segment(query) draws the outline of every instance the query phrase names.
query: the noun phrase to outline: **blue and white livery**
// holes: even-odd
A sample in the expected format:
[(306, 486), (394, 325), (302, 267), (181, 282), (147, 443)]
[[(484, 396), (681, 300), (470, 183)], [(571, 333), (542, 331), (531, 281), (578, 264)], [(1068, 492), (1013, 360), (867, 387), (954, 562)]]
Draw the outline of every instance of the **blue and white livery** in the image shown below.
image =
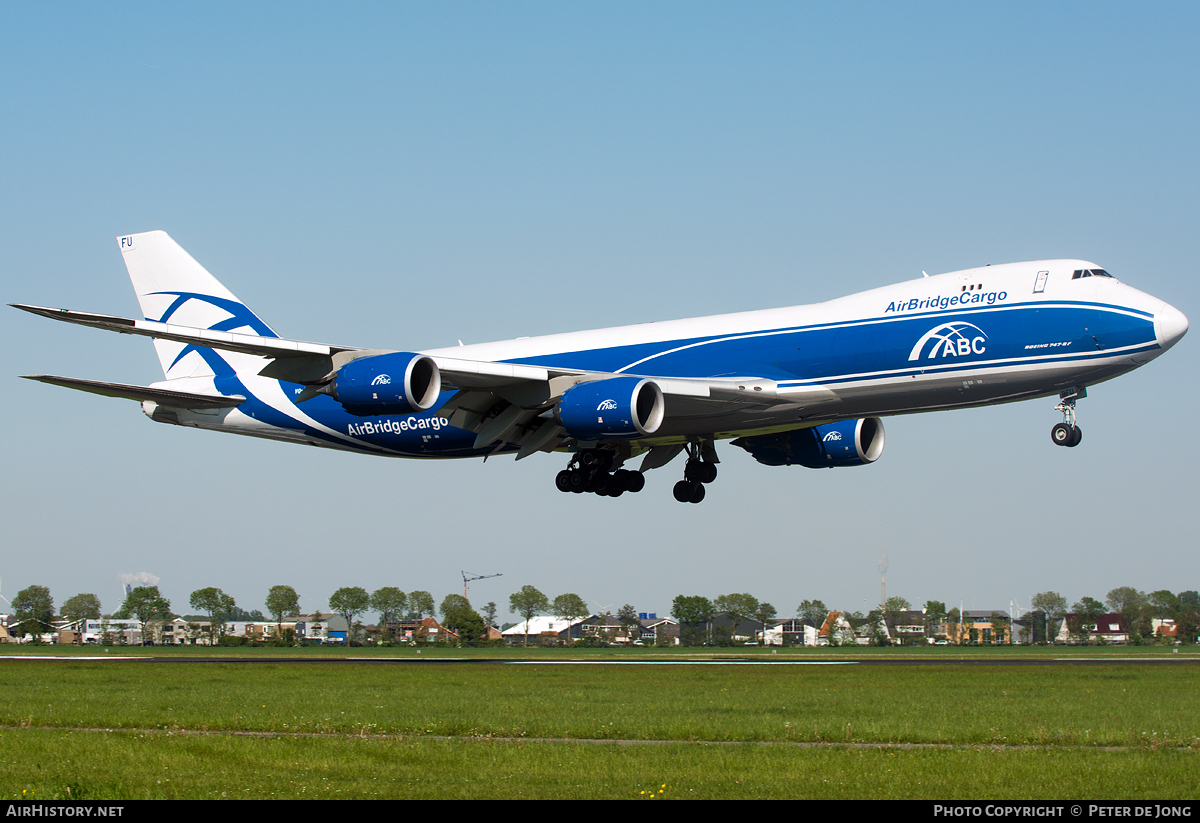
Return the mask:
[[(990, 266), (928, 277), (818, 304), (662, 322), (416, 352), (372, 350), (283, 339), (161, 230), (120, 237), (119, 246), (141, 306), (142, 320), (23, 305), (15, 307), (58, 320), (153, 338), (165, 379), (149, 388), (36, 374), (29, 379), (139, 401), (151, 420), (385, 456), (431, 458), (568, 452), (569, 464), (555, 479), (560, 490), (613, 496), (642, 490), (645, 472), (688, 452), (684, 476), (673, 491), (680, 502), (699, 502), (716, 474), (716, 442), (728, 439), (766, 465), (845, 466), (873, 463), (884, 449), (884, 416), (991, 404), (1056, 395), (1065, 420), (1052, 429), (1053, 443), (1075, 447), (1081, 440), (1074, 404), (1090, 387), (1143, 365), (1173, 346), (1189, 328), (1182, 312), (1117, 280), (1097, 265), (1083, 260), (1053, 260)], [(623, 468), (640, 455), (638, 470)]]

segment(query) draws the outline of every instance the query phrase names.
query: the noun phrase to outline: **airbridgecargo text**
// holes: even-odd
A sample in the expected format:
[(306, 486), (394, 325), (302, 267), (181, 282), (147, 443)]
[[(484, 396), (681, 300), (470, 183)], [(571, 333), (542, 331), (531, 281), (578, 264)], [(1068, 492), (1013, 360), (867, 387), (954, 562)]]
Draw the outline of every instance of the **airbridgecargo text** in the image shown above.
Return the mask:
[(892, 313), (930, 309), (944, 309), (954, 306), (983, 303), (989, 305), (1006, 300), (1008, 296), (1006, 291), (985, 293), (979, 291), (957, 294), (950, 296), (936, 296), (924, 298), (914, 298), (907, 301), (891, 302), (884, 313)]
[(430, 430), (437, 431), (450, 425), (448, 421), (440, 417), (420, 417), (411, 416), (401, 420), (393, 419), (383, 419), (348, 425), (348, 434), (352, 435), (399, 434), (410, 431)]

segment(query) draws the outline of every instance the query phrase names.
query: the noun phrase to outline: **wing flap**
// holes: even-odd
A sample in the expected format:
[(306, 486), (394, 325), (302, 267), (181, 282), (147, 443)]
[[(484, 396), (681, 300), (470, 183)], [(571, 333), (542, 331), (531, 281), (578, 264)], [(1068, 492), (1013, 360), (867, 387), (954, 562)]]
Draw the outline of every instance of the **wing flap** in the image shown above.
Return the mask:
[(495, 388), (525, 382), (548, 382), (552, 376), (563, 374), (582, 374), (577, 371), (551, 370), (546, 368), (512, 363), (468, 360), (439, 357), (432, 357), (445, 377), (453, 381), (454, 386), (461, 388)]

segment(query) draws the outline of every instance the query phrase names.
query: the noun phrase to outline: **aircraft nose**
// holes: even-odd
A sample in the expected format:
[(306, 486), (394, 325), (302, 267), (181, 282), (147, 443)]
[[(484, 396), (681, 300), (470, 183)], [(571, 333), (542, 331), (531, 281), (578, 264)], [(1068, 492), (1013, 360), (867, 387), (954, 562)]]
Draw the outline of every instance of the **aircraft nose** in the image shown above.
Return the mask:
[(1170, 305), (1164, 303), (1163, 307), (1155, 314), (1154, 322), (1157, 339), (1164, 350), (1168, 349), (1184, 336), (1189, 326), (1187, 318), (1182, 312)]

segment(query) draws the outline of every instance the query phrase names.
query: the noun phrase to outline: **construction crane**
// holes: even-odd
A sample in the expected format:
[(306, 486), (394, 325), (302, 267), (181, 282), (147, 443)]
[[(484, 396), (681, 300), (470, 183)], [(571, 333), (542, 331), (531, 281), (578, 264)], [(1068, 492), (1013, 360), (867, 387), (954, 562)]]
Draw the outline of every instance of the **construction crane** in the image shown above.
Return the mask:
[(474, 575), (464, 571), (462, 571), (463, 583), (463, 595), (464, 599), (467, 599), (467, 586), (468, 582), (502, 576), (502, 574), (478, 575)]

